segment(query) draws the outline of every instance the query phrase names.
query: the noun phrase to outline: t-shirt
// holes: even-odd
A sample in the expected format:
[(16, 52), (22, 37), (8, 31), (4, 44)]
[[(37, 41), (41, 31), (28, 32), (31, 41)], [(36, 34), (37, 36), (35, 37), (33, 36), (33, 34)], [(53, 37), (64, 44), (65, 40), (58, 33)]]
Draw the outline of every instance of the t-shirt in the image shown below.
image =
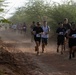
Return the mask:
[(58, 32), (58, 36), (63, 36), (64, 38), (66, 30), (65, 28), (61, 28), (59, 27), (56, 31), (57, 34)]
[(32, 32), (33, 30), (36, 25), (32, 25), (30, 26), (31, 30)]
[(71, 37), (76, 38), (76, 30), (74, 30), (70, 29), (70, 33), (69, 36), (73, 36)]
[(73, 43), (76, 43), (76, 30), (74, 30), (70, 29), (70, 34), (68, 35), (73, 37), (74, 38), (69, 38), (69, 41)]
[(68, 22), (67, 24), (63, 24), (63, 27), (67, 30), (71, 28), (70, 24)]
[(45, 33), (48, 33), (50, 31), (50, 27), (48, 26), (42, 26), (43, 31), (42, 38), (48, 38), (49, 36), (49, 35)]
[(26, 25), (25, 26), (24, 24), (23, 29), (26, 29)]
[(33, 29), (34, 32), (35, 30), (35, 37), (41, 37), (41, 34), (38, 33), (44, 32), (43, 31), (42, 27), (37, 27), (36, 25)]

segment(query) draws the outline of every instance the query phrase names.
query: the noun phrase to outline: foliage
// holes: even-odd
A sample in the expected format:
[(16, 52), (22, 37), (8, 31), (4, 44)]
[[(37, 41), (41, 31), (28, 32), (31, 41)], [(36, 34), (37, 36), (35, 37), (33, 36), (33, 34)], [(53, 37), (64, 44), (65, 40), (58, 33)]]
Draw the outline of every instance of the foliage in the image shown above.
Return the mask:
[(1, 12), (5, 9), (2, 8), (4, 0), (0, 0), (0, 12)]
[[(0, 14), (4, 13), (3, 10), (4, 12), (4, 8), (3, 7), (7, 6), (5, 4), (5, 0), (0, 0)], [(0, 16), (0, 22), (7, 23), (12, 23), (10, 21), (6, 19), (2, 16)]]
[(17, 10), (10, 19), (11, 21), (15, 23), (24, 22), (31, 23), (29, 22), (36, 21), (37, 22), (38, 21), (42, 22), (43, 20), (47, 20), (49, 24), (52, 28), (53, 29), (55, 30), (58, 25), (58, 22), (64, 21), (62, 20), (67, 17), (69, 20), (71, 22), (76, 20), (75, 15), (76, 17), (76, 3), (72, 0), (61, 3), (63, 4), (55, 3), (51, 4), (51, 3), (46, 2), (43, 0), (28, 0), (28, 2), (24, 4), (26, 5), (23, 7), (18, 8)]
[(1, 19), (0, 22), (3, 23), (10, 23), (12, 22), (6, 19)]
[(28, 2), (25, 6), (26, 7), (22, 7), (18, 9), (12, 18), (12, 20), (15, 19), (19, 22), (28, 21), (26, 22), (37, 21), (42, 21), (44, 16), (46, 15), (47, 8), (47, 4), (46, 7), (43, 1), (44, 0), (36, 0), (32, 2), (31, 3), (32, 0)]

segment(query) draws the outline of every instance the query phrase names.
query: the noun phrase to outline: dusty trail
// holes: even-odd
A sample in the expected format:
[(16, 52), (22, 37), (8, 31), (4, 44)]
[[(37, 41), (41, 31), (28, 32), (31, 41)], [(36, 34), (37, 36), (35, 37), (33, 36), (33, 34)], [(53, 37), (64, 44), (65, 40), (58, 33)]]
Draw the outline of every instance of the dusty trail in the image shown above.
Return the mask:
[[(45, 53), (38, 56), (36, 56), (36, 53), (34, 51), (34, 45), (35, 44), (31, 43), (30, 39), (29, 39), (25, 36), (24, 38), (23, 35), (13, 32), (9, 30), (3, 30), (1, 31), (0, 32), (0, 36), (1, 36), (3, 41), (6, 43), (9, 48), (9, 49), (8, 51), (12, 53), (17, 61), (18, 65), (20, 68), (21, 70), (22, 68), (23, 72), (25, 72), (26, 64), (27, 64), (29, 69), (28, 69), (31, 74), (28, 75), (76, 75), (76, 58), (75, 58), (71, 60), (68, 59), (68, 51), (66, 51), (62, 56), (60, 53), (56, 53), (56, 45), (52, 44), (49, 44), (47, 48), (46, 49)], [(26, 57), (27, 59), (29, 62), (26, 62)]]

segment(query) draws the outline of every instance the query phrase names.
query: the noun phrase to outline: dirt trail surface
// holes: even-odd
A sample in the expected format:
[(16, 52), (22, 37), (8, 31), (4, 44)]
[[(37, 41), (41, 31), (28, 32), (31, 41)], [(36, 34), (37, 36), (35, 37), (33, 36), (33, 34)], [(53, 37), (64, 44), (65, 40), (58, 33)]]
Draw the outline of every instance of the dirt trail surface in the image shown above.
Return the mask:
[[(56, 53), (56, 44), (52, 43), (49, 44), (46, 49), (44, 53), (42, 55), (42, 53), (38, 56), (36, 56), (36, 54), (34, 50), (34, 41), (32, 44), (31, 41), (28, 37), (25, 36), (25, 37), (17, 32), (13, 32), (10, 30), (0, 30), (0, 35), (6, 46), (5, 48), (5, 52), (7, 52), (6, 55), (4, 54), (5, 57), (2, 57), (8, 61), (3, 64), (1, 63), (1, 59), (0, 61), (1, 65), (0, 63), (0, 68), (1, 74), (4, 70), (5, 73), (2, 74), (7, 75), (76, 75), (76, 58), (74, 58), (70, 60), (68, 58), (68, 51), (65, 51), (63, 55), (59, 54), (61, 53)], [(41, 52), (41, 47), (40, 50)], [(9, 57), (10, 55), (10, 59)]]

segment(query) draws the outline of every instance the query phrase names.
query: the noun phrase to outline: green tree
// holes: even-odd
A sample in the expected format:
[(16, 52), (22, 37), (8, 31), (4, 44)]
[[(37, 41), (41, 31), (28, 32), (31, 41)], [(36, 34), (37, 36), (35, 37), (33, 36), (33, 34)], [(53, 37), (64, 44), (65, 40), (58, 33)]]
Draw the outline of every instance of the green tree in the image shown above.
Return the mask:
[(64, 21), (62, 20), (67, 17), (69, 20), (71, 22), (76, 20), (75, 15), (76, 17), (76, 3), (72, 0), (61, 3), (63, 4), (55, 3), (51, 4), (51, 3), (46, 2), (43, 0), (28, 0), (28, 2), (24, 4), (26, 5), (23, 7), (18, 8), (17, 10), (10, 19), (14, 22), (16, 23), (21, 22), (25, 22), (29, 23), (33, 21), (38, 21), (42, 22), (43, 20), (47, 20), (49, 24), (52, 28), (54, 31), (56, 29), (58, 25), (57, 26), (58, 22)]
[(0, 12), (4, 11), (3, 10), (3, 8), (2, 8), (4, 0), (0, 0)]
[(16, 19), (17, 17), (17, 21), (21, 20), (22, 22), (23, 20), (27, 22), (36, 21), (44, 21), (42, 20), (46, 19), (46, 14), (48, 7), (48, 5), (43, 2), (45, 1), (41, 0), (33, 0), (29, 1), (26, 5), (25, 3), (25, 7), (23, 7), (19, 8), (13, 16), (14, 17), (11, 17)]
[(6, 0), (0, 0), (0, 22), (9, 23), (11, 22), (9, 21), (2, 16), (1, 14), (5, 13), (4, 12), (4, 7), (6, 6), (5, 1)]

